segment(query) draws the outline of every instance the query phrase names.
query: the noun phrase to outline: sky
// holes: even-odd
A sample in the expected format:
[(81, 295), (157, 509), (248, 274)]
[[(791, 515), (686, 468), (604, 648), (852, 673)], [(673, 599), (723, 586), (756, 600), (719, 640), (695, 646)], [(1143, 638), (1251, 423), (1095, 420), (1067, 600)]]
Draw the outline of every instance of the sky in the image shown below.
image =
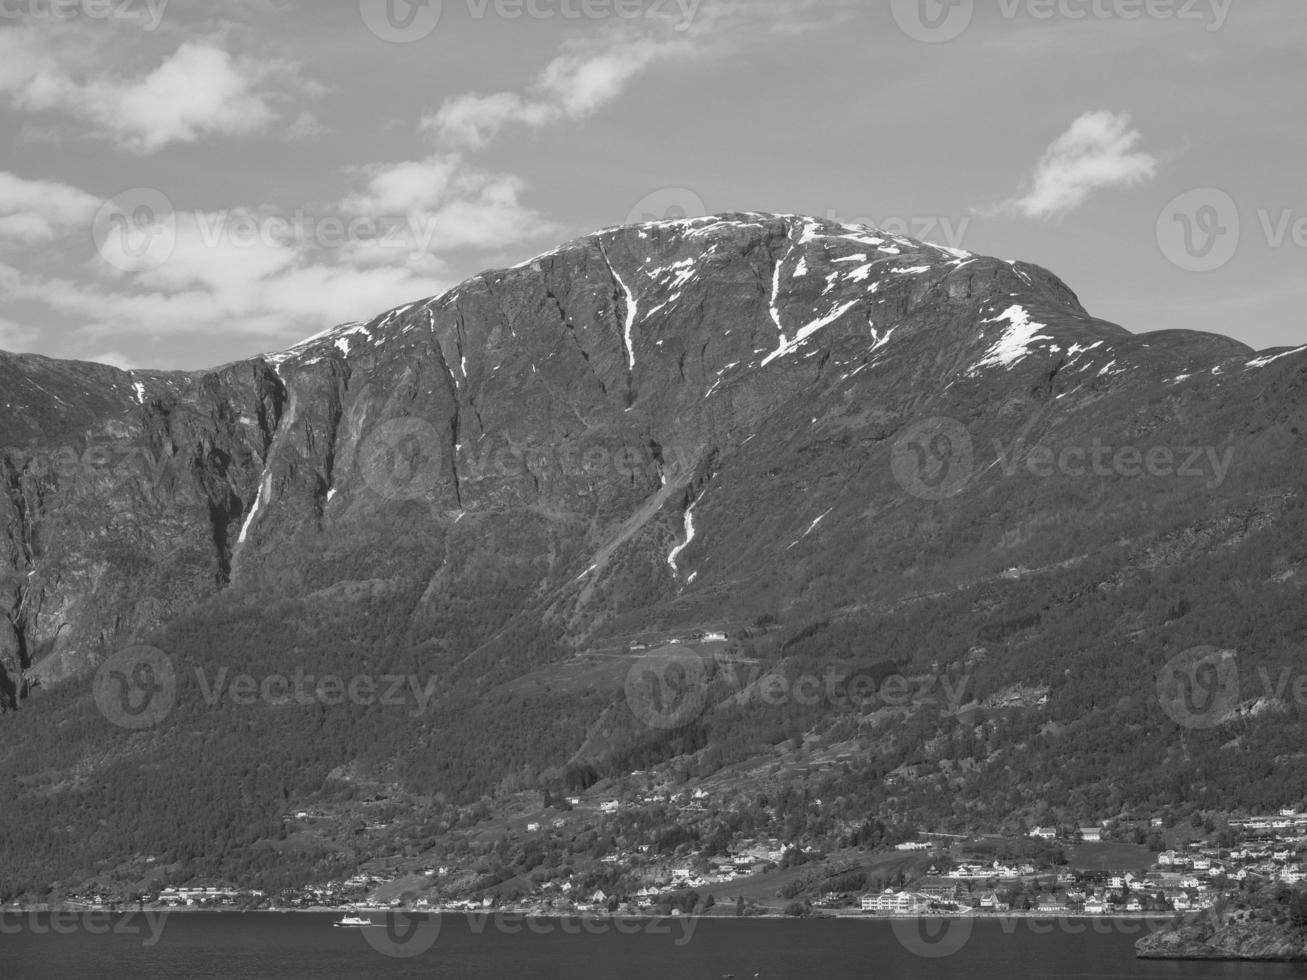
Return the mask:
[(0, 349), (144, 368), (199, 369), (286, 347), (315, 332), (438, 293), (484, 269), (513, 264), (581, 234), (630, 221), (735, 210), (799, 213), (857, 223), (1052, 269), (1093, 314), (1139, 332), (1181, 328), (1227, 334), (1258, 350), (1307, 343), (1299, 308), (1307, 297), (1307, 201), (1302, 182), (1307, 151), (1307, 5), (1297, 0), (204, 0), (0, 0)]

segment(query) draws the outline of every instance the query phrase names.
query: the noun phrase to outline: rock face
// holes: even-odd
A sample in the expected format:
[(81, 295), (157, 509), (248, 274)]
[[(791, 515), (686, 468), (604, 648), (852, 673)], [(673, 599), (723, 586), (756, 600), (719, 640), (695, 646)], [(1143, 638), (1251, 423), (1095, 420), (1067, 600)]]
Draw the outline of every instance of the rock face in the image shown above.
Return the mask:
[[(539, 781), (569, 765), (627, 772), (700, 750), (735, 759), (808, 731), (833, 741), (858, 737), (868, 782), (892, 786), (899, 815), (946, 800), (1012, 813), (1065, 799), (1087, 818), (1200, 787), (1214, 801), (1237, 784), (1241, 805), (1282, 805), (1302, 741), (1277, 689), (1228, 732), (1188, 726), (1158, 709), (1157, 672), (1176, 651), (1203, 642), (1253, 658), (1243, 677), (1275, 676), (1305, 635), (1307, 352), (1256, 353), (1227, 338), (1178, 331), (1137, 335), (1090, 316), (1065, 284), (1046, 270), (811, 218), (748, 213), (607, 229), (364, 322), (339, 325), (284, 352), (197, 373), (132, 372), (0, 353), (0, 707), (19, 710), (0, 729), (27, 748), (0, 758), (1, 832), (21, 821), (31, 836), (7, 835), (34, 885), (55, 859), (80, 868), (69, 846), (45, 853), (44, 822), (85, 819), (86, 851), (168, 852), (134, 833), (130, 807), (96, 811), (109, 792), (212, 800), (198, 808), (276, 838), (284, 801), (313, 794), (346, 769), (461, 800)], [(684, 738), (647, 722), (637, 733), (622, 695), (628, 650), (710, 632), (730, 634), (743, 664), (814, 672), (836, 666), (967, 675), (970, 684), (906, 725), (903, 714), (791, 703), (781, 712), (739, 710), (748, 672), (725, 664)], [(426, 713), (217, 713), (192, 681), (195, 671), (266, 673), (327, 669), (433, 677), (439, 701)], [(150, 738), (107, 728), (89, 706), (86, 674), (134, 639), (159, 644), (178, 664), (177, 708)], [(191, 856), (225, 829), (188, 828)], [(169, 811), (157, 834), (180, 836), (183, 815)]]
[[(1138, 336), (1088, 316), (1067, 287), (1047, 271), (846, 226), (798, 217), (743, 214), (617, 228), (578, 240), (516, 268), (484, 274), (435, 299), (400, 307), (366, 324), (345, 324), (282, 354), (194, 374), (138, 372), (4, 355), (0, 516), (0, 667), (8, 706), (28, 684), (48, 684), (84, 670), (126, 639), (145, 634), (246, 574), (299, 575), (323, 541), (351, 546), (351, 530), (387, 538), (405, 533), (395, 503), (428, 509), (438, 538), (507, 510), (543, 515), (521, 546), (553, 555), (537, 584), (546, 591), (582, 577), (566, 616), (586, 635), (617, 612), (591, 609), (596, 591), (621, 573), (646, 605), (674, 599), (687, 611), (747, 582), (747, 566), (778, 568), (857, 540), (855, 562), (872, 559), (886, 530), (869, 519), (889, 496), (939, 497), (937, 444), (911, 439), (897, 486), (887, 452), (914, 422), (941, 416), (958, 422), (972, 441), (1028, 450), (1036, 437), (1077, 445), (1100, 433), (1161, 444), (1200, 428), (1216, 452), (1249, 435), (1243, 409), (1266, 405), (1281, 422), (1300, 413), (1301, 356), (1259, 361), (1233, 340), (1175, 333)], [(1020, 541), (1046, 520), (1036, 501), (1010, 539)], [(1166, 494), (1212, 492), (1197, 478), (1154, 489)]]
[(1189, 916), (1185, 922), (1171, 929), (1149, 935), (1136, 942), (1136, 954), (1139, 958), (1160, 959), (1273, 961), (1307, 961), (1307, 947), (1302, 936), (1287, 928), (1268, 922), (1230, 916), (1215, 918), (1209, 915)]
[(11, 708), (30, 685), (51, 683), (85, 671), (125, 636), (144, 635), (228, 584), (237, 524), (251, 497), (287, 393), (266, 363), (244, 363), (201, 375), (127, 373), (99, 365), (54, 362), (40, 357), (0, 355), (0, 374), (7, 403), (0, 432), (0, 529), (0, 702)]

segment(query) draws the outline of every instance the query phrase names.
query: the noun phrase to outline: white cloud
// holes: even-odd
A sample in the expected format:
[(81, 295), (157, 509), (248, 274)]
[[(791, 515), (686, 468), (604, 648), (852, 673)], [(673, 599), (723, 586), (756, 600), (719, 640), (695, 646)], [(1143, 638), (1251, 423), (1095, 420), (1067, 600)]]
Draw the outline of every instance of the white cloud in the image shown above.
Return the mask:
[(28, 350), (37, 339), (38, 334), (36, 330), (21, 325), (5, 318), (0, 318), (0, 350), (19, 352)]
[(21, 242), (49, 241), (54, 239), (56, 231), (75, 225), (87, 226), (100, 204), (99, 199), (76, 188), (54, 181), (24, 179), (12, 173), (0, 171), (0, 238)]
[(392, 215), (414, 210), (429, 210), (439, 206), (449, 195), (459, 167), (460, 157), (452, 155), (434, 156), (422, 160), (370, 165), (359, 170), (367, 179), (366, 189), (344, 198), (343, 207), (348, 211)]
[[(340, 201), (288, 214), (271, 207), (153, 213), (148, 229), (112, 222), (99, 243), (102, 253), (83, 263), (68, 261), (85, 248), (89, 216), (100, 211), (100, 199), (71, 187), (0, 173), (0, 220), (19, 217), (18, 206), (46, 223), (37, 248), (24, 251), (23, 258), (52, 259), (70, 271), (55, 277), (0, 264), (0, 294), (11, 303), (38, 304), (88, 338), (218, 332), (293, 339), (342, 321), (366, 318), (408, 300), (433, 295), (453, 285), (445, 258), (451, 253), (502, 248), (522, 242), (553, 229), (536, 211), (522, 204), (523, 182), (517, 177), (480, 170), (455, 154), (363, 168), (359, 190)], [(17, 225), (9, 231), (31, 236), (32, 230)]]
[(139, 367), (132, 359), (117, 351), (109, 350), (83, 358), (93, 363), (106, 364), (127, 371), (134, 370)]
[(582, 118), (617, 98), (627, 83), (657, 61), (688, 52), (688, 42), (681, 40), (661, 40), (643, 38), (618, 43), (598, 50), (582, 45), (565, 51), (546, 66), (539, 78), (539, 87), (570, 119)]
[(435, 113), (422, 118), (421, 127), (447, 144), (472, 148), (484, 147), (508, 123), (537, 128), (564, 120), (581, 120), (616, 99), (631, 80), (658, 61), (690, 53), (695, 43), (687, 37), (659, 38), (609, 34), (570, 43), (539, 73), (525, 96), (510, 91), (490, 94), (469, 93), (447, 99)]
[[(617, 100), (641, 73), (681, 57), (747, 51), (758, 36), (803, 29), (848, 6), (844, 0), (705, 0), (692, 25), (649, 20), (589, 32), (564, 43), (522, 92), (473, 93), (449, 99), (418, 128), (436, 135), (443, 147), (346, 171), (350, 182), (311, 208), (310, 221), (381, 222), (385, 241), (347, 235), (333, 244), (266, 231), (289, 212), (265, 206), (166, 215), (170, 230), (148, 254), (85, 262), (89, 220), (103, 202), (73, 187), (0, 173), (0, 235), (24, 247), (6, 252), (24, 271), (0, 263), (0, 309), (21, 320), (38, 307), (42, 323), (63, 324), (97, 360), (131, 367), (129, 337), (156, 338), (198, 333), (263, 337), (270, 348), (345, 320), (366, 318), (406, 301), (436, 294), (453, 284), (452, 264), (464, 269), (477, 251), (493, 252), (554, 232), (554, 225), (526, 202), (527, 184), (515, 174), (487, 171), (459, 151), (483, 146), (509, 125), (538, 127), (587, 118)], [(163, 32), (146, 51), (139, 35), (50, 23), (0, 30), (0, 100), (26, 113), (29, 139), (64, 140), (73, 128), (141, 155), (215, 136), (274, 134), (280, 139), (309, 140), (323, 132), (322, 122), (302, 102), (322, 89), (298, 80), (289, 61), (248, 56), (260, 39), (210, 22), (203, 36)], [(0, 319), (0, 343), (35, 340), (33, 331)], [(111, 257), (120, 238), (142, 228), (111, 224), (100, 248)], [(232, 233), (231, 226), (259, 228), (253, 238)]]
[(422, 129), (433, 133), (445, 143), (476, 149), (485, 146), (506, 124), (517, 123), (535, 127), (544, 125), (557, 115), (557, 109), (542, 102), (532, 102), (513, 92), (500, 92), (487, 95), (468, 93), (447, 99), (436, 112), (423, 118), (420, 124)]
[(77, 280), (29, 277), (10, 295), (16, 299), (42, 303), (56, 315), (77, 322), (81, 336), (92, 338), (115, 338), (142, 335), (157, 337), (193, 333), (222, 334), (294, 339), (339, 322), (370, 317), (405, 300), (438, 293), (452, 283), (417, 275), (402, 266), (359, 270), (324, 264), (289, 268), (269, 276), (215, 287), (198, 285), (188, 289), (151, 291), (104, 288)]
[(184, 43), (155, 70), (139, 80), (93, 87), (82, 94), (89, 115), (128, 147), (143, 153), (151, 153), (171, 143), (191, 143), (207, 135), (247, 135), (264, 129), (277, 117), (267, 93), (255, 91), (257, 85), (278, 72), (275, 63), (246, 59), (236, 60), (225, 50), (204, 44)]
[(635, 78), (659, 63), (689, 56), (702, 58), (747, 50), (763, 35), (791, 36), (849, 19), (858, 13), (860, 0), (689, 0), (683, 4), (666, 4), (657, 11), (651, 6), (641, 26), (629, 21), (564, 42), (558, 54), (535, 77), (523, 93), (503, 91), (486, 94), (472, 92), (447, 98), (436, 111), (422, 118), (421, 127), (447, 146), (479, 150), (496, 137), (505, 126), (513, 124), (534, 128), (586, 118), (617, 99)]
[(1080, 206), (1096, 191), (1109, 188), (1135, 185), (1156, 176), (1158, 160), (1150, 154), (1134, 151), (1142, 136), (1140, 132), (1130, 128), (1129, 116), (1104, 110), (1088, 112), (1077, 118), (1068, 130), (1051, 144), (1041, 158), (1028, 182), (1029, 190), (1009, 202), (1009, 206), (1025, 216), (1040, 218), (1066, 213)]
[(342, 208), (346, 214), (378, 218), (404, 227), (406, 240), (415, 253), (441, 252), (464, 248), (492, 249), (513, 245), (537, 237), (553, 229), (540, 213), (520, 202), (526, 184), (517, 176), (487, 172), (470, 165), (458, 154), (437, 154), (422, 160), (373, 165), (361, 171), (368, 179), (364, 189), (343, 199)]
[(116, 55), (102, 41), (97, 43), (75, 29), (56, 31), (33, 24), (0, 32), (0, 90), (16, 109), (32, 113), (57, 112), (90, 124), (92, 135), (111, 140), (131, 152), (151, 154), (173, 143), (192, 143), (209, 136), (245, 136), (265, 131), (279, 118), (278, 105), (294, 95), (317, 92), (316, 87), (295, 80), (294, 66), (281, 60), (232, 55), (218, 40), (186, 41), (144, 73), (126, 76), (105, 66)]

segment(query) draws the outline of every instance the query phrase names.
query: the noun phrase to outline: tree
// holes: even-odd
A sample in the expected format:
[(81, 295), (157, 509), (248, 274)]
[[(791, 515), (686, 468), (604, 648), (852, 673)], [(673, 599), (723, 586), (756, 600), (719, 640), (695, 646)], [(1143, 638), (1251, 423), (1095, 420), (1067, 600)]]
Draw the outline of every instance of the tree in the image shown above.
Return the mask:
[(1296, 928), (1302, 929), (1307, 927), (1307, 889), (1298, 889), (1289, 903), (1289, 921)]

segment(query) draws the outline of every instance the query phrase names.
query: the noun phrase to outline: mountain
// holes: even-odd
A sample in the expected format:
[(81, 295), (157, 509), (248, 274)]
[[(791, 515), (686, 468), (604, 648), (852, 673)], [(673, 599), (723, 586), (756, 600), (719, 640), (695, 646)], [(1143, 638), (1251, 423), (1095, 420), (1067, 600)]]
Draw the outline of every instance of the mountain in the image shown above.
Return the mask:
[[(960, 825), (1036, 814), (1087, 821), (1150, 805), (1232, 808), (1307, 796), (1307, 779), (1283, 776), (1302, 744), (1292, 686), (1259, 686), (1302, 665), (1307, 350), (1256, 353), (1229, 338), (1179, 331), (1137, 334), (1093, 317), (1048, 270), (809, 217), (742, 213), (607, 229), (364, 322), (339, 325), (286, 351), (197, 373), (137, 371), (0, 353), (0, 692), (1, 846), (25, 892), (104, 863), (157, 860), (229, 873), (286, 862), (284, 810), (378, 787), (423, 799), (413, 841), (429, 842), (457, 804), (539, 786), (582, 785), (638, 767), (676, 765), (695, 779), (753, 764), (804, 736), (832, 753), (773, 778), (795, 781), (840, 760), (847, 806)], [(94, 700), (116, 652), (148, 641), (172, 673), (167, 713), (146, 730), (109, 722)], [(410, 678), (403, 704), (236, 701), (226, 681), (298, 674)], [(1186, 717), (1157, 692), (1167, 662), (1203, 682), (1216, 662), (1244, 684)], [(640, 663), (662, 680), (669, 664), (689, 677), (692, 697), (673, 708), (647, 698)], [(861, 678), (879, 698), (799, 697), (798, 677)], [(296, 853), (303, 873), (366, 855), (360, 846)], [(880, 684), (900, 675), (930, 698), (891, 699)], [(141, 818), (141, 799), (168, 803)]]

